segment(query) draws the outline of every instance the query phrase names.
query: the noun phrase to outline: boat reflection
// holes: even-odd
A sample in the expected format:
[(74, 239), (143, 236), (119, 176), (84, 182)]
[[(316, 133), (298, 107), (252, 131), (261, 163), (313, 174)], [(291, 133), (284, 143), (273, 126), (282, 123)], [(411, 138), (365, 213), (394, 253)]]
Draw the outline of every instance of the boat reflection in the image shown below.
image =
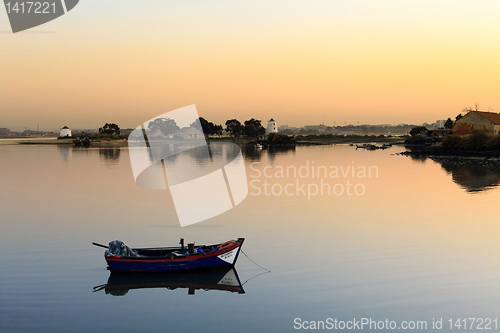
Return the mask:
[(99, 156), (101, 160), (102, 161), (106, 163), (118, 163), (120, 158), (121, 151), (120, 147), (99, 147)]
[(165, 288), (169, 290), (184, 288), (188, 289), (188, 295), (194, 295), (196, 290), (212, 291), (213, 290), (226, 291), (241, 294), (245, 293), (236, 271), (233, 267), (228, 268), (223, 268), (201, 271), (181, 272), (159, 273), (111, 273), (109, 278), (106, 284), (94, 287), (94, 292), (104, 290), (106, 294), (110, 294), (114, 296), (124, 296), (132, 289), (157, 288)]

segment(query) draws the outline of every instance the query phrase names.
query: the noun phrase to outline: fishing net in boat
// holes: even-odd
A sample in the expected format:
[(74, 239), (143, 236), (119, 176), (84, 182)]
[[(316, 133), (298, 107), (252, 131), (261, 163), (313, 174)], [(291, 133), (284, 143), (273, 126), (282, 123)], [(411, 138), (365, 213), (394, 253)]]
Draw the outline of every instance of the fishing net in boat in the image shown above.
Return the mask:
[(109, 256), (133, 257), (139, 257), (140, 255), (129, 247), (123, 242), (118, 240), (114, 240), (109, 243), (109, 249), (105, 251), (105, 254)]

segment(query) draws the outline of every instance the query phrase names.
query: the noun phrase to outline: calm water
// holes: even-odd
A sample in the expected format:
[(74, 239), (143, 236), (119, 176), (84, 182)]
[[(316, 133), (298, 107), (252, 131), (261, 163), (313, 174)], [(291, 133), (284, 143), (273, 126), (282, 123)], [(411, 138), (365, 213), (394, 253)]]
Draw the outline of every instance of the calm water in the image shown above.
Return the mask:
[[(440, 163), (395, 155), (404, 148), (394, 147), (384, 151), (357, 150), (345, 145), (300, 147), (292, 150), (258, 151), (248, 146), (244, 151), (250, 189), (247, 199), (231, 211), (190, 227), (180, 228), (169, 191), (141, 189), (134, 184), (127, 148), (80, 148), (57, 146), (0, 146), (0, 332), (155, 332), (159, 331), (226, 332), (294, 332), (294, 319), (311, 320), (366, 318), (400, 321), (425, 320), (430, 324), (438, 318), (497, 318), (500, 304), (500, 230), (497, 206), (500, 201), (499, 171), (495, 168)], [(192, 296), (186, 288), (134, 288), (120, 296), (92, 289), (107, 283), (109, 276), (101, 249), (91, 245), (92, 241), (106, 244), (117, 238), (134, 247), (177, 244), (180, 237), (200, 243), (214, 243), (245, 236), (244, 252), (252, 259), (273, 272), (253, 277), (264, 272), (244, 256), (240, 256), (236, 268), (245, 293), (234, 293), (216, 290), (196, 290)]]

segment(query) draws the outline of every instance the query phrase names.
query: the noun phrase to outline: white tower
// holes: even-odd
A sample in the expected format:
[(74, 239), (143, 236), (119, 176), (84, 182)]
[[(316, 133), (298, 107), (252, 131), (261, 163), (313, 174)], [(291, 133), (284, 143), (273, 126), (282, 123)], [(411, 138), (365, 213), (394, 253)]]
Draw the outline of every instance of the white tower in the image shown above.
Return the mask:
[(265, 134), (267, 135), (271, 133), (276, 133), (278, 132), (275, 120), (272, 117), (268, 122)]
[(60, 137), (71, 137), (71, 130), (66, 126), (65, 126), (61, 129), (60, 133)]

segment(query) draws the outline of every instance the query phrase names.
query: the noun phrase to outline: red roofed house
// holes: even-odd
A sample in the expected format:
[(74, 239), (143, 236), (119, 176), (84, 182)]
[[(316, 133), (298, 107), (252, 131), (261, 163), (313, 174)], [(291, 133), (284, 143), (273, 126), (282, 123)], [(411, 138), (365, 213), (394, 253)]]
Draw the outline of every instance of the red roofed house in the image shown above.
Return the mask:
[(458, 135), (463, 135), (470, 134), (474, 132), (483, 131), (492, 134), (499, 134), (500, 128), (500, 114), (491, 112), (475, 111), (471, 111), (465, 115), (455, 122), (452, 129), (452, 133)]

